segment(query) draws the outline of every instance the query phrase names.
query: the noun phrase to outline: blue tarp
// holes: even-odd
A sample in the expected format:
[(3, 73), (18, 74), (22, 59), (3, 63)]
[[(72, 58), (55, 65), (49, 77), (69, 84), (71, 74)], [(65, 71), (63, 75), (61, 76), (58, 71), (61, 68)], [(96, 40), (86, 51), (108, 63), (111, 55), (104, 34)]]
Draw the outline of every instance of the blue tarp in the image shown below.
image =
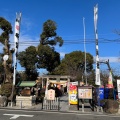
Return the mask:
[(96, 97), (97, 101), (96, 99), (97, 103), (96, 104), (100, 106), (104, 106), (99, 102), (104, 99), (104, 88), (95, 88)]
[[(108, 99), (110, 90), (112, 88), (95, 88), (96, 104), (98, 104), (96, 105), (103, 106), (100, 102), (100, 101), (104, 99)], [(114, 92), (113, 90), (113, 97), (115, 101), (116, 99), (116, 92), (113, 88)]]

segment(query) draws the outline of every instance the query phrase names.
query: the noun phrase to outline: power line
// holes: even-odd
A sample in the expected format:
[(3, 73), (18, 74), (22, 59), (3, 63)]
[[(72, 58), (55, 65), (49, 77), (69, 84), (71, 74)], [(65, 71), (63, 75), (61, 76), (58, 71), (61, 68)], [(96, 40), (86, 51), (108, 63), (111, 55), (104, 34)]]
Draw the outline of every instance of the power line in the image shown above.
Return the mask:
[[(115, 39), (111, 40), (113, 39), (109, 40), (111, 39), (100, 38), (99, 41), (100, 44), (106, 43), (104, 44), (109, 43), (115, 43), (120, 44), (120, 38)], [(74, 40), (75, 39), (71, 40), (64, 40), (64, 45), (73, 44), (84, 44), (84, 39), (80, 39)], [(30, 46), (34, 45), (32, 46), (40, 44), (40, 41), (23, 41), (18, 43), (20, 44), (18, 45), (25, 46), (29, 46), (32, 45)], [(95, 39), (89, 38), (87, 39), (86, 40), (86, 44), (94, 44), (95, 43)], [(14, 42), (11, 42), (8, 44), (13, 45), (14, 45)], [(0, 45), (1, 46), (2, 46), (1, 42)]]

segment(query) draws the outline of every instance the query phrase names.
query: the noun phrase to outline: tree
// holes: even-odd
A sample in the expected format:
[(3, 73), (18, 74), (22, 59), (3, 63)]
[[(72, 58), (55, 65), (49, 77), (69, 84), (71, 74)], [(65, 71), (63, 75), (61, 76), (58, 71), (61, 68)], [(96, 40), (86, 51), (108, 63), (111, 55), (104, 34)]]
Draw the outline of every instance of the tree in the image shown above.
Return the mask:
[(63, 42), (62, 37), (59, 37), (56, 32), (57, 28), (57, 26), (55, 22), (51, 20), (47, 20), (43, 25), (43, 31), (41, 35), (40, 36), (40, 43), (43, 45), (52, 45), (52, 46), (57, 44), (57, 42), (59, 42), (59, 46), (62, 46), (63, 44)]
[[(84, 52), (80, 51), (74, 51), (70, 53), (65, 55), (65, 58), (62, 60), (60, 65), (56, 68), (55, 69), (53, 73), (53, 74), (57, 74), (62, 75), (60, 74), (65, 75), (70, 75), (73, 79), (77, 79), (77, 76), (80, 76), (82, 78), (83, 75), (85, 70), (85, 63)], [(93, 69), (93, 57), (90, 53), (86, 53), (86, 70), (88, 74), (89, 75)]]
[(55, 22), (51, 20), (47, 20), (43, 25), (43, 31), (40, 36), (40, 44), (36, 47), (32, 46), (28, 47), (25, 51), (20, 52), (18, 55), (18, 60), (21, 62), (18, 62), (22, 65), (21, 66), (25, 68), (25, 72), (30, 78), (30, 76), (33, 77), (35, 76), (37, 72), (37, 67), (38, 69), (43, 68), (49, 71), (50, 72), (52, 72), (56, 66), (57, 67), (60, 63), (60, 57), (59, 53), (55, 51), (54, 46), (55, 45), (58, 43), (59, 43), (59, 46), (62, 46), (63, 42), (62, 38), (57, 35), (56, 31), (57, 27)]
[(4, 46), (3, 52), (3, 56), (2, 57), (5, 55), (8, 55), (8, 60), (4, 60), (2, 66), (3, 64), (5, 75), (5, 77), (4, 82), (8, 82), (11, 83), (12, 81), (12, 72), (13, 74), (12, 67), (12, 55), (14, 51), (15, 50), (10, 50), (9, 38), (9, 34), (10, 34), (14, 33), (12, 31), (12, 27), (10, 23), (5, 19), (2, 17), (0, 17), (0, 27), (2, 30), (3, 31), (1, 35), (0, 36), (0, 41)]
[(25, 68), (25, 73), (27, 74), (27, 78), (25, 79), (30, 80), (36, 80), (37, 76), (38, 76), (37, 69), (36, 65), (35, 65), (37, 62), (37, 56), (36, 47), (32, 46), (31, 46), (26, 49), (26, 50), (19, 53), (18, 56), (19, 64), (20, 62), (21, 66)]
[(0, 84), (3, 83), (4, 77), (4, 68), (2, 62), (2, 56), (3, 56), (0, 52)]
[(45, 68), (47, 71), (52, 72), (55, 68), (56, 67), (60, 64), (60, 54), (53, 49), (55, 48), (51, 48), (51, 47), (47, 45), (43, 46), (44, 45), (39, 45), (38, 48), (38, 55), (37, 53), (38, 60), (37, 67), (40, 68)]
[[(58, 36), (56, 32), (57, 28), (57, 25), (55, 21), (51, 20), (47, 20), (43, 25), (43, 30), (41, 35), (40, 36), (40, 45), (38, 47), (38, 68), (45, 68), (50, 72), (52, 72), (55, 68), (56, 67), (60, 64), (60, 57), (59, 53), (55, 51), (53, 46), (57, 44), (58, 42), (60, 47), (63, 45), (63, 41), (62, 37)], [(53, 47), (50, 47), (51, 46)]]

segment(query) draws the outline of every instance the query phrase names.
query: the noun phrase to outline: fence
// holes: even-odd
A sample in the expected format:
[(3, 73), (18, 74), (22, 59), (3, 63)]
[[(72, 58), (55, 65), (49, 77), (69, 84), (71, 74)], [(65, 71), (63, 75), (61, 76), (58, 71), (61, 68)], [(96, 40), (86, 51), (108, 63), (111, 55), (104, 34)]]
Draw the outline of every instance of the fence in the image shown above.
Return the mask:
[(60, 108), (60, 98), (58, 97), (56, 97), (55, 100), (48, 100), (44, 98), (42, 104), (42, 110), (58, 110), (59, 112)]

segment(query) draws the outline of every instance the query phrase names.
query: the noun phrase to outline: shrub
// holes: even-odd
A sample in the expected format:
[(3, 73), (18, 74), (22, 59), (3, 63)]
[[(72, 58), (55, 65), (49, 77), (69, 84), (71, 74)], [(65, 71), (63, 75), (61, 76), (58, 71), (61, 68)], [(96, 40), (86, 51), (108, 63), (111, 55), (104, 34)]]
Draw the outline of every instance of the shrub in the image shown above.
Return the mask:
[(103, 106), (103, 110), (107, 113), (112, 113), (110, 114), (114, 113), (117, 113), (119, 109), (119, 103), (115, 100), (109, 99), (105, 99), (100, 101), (102, 102), (100, 103), (105, 104)]
[(0, 90), (0, 95), (8, 97), (11, 95), (12, 89), (12, 84), (8, 83), (6, 84), (2, 84)]

